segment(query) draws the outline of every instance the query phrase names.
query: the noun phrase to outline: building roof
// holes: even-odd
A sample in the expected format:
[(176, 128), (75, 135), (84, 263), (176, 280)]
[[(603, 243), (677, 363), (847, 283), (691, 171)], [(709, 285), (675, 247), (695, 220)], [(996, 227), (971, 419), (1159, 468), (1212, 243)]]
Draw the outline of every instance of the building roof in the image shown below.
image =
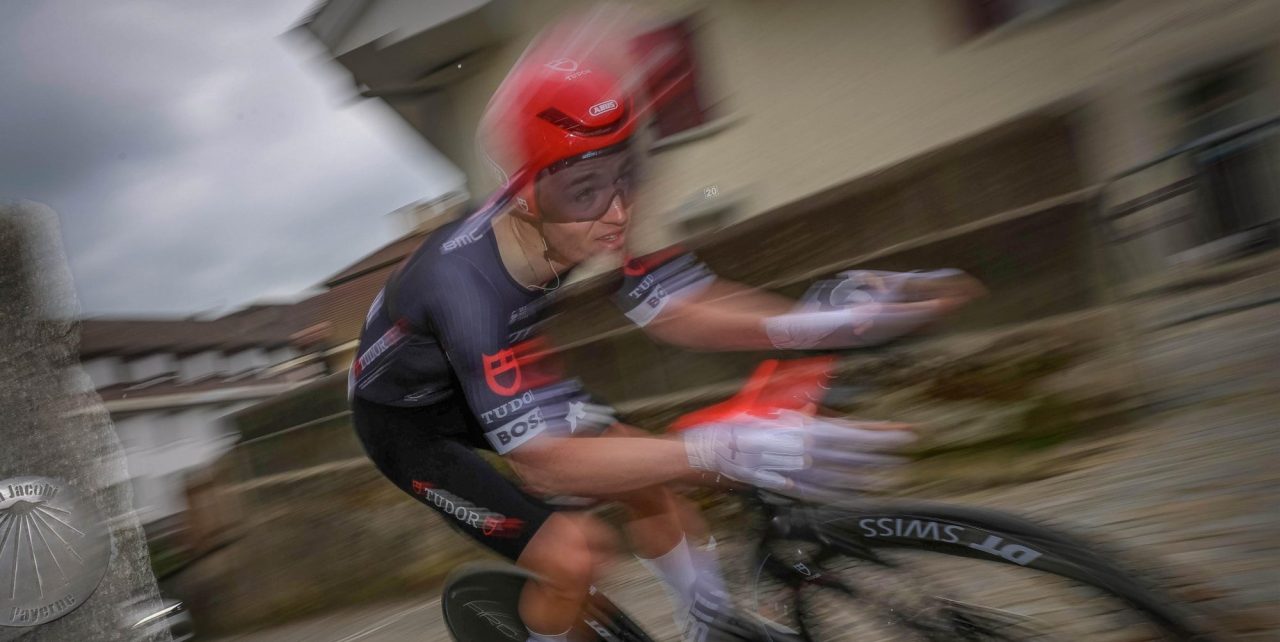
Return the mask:
[(376, 250), (327, 279), (324, 283), (328, 288), (334, 288), (346, 282), (360, 277), (371, 271), (394, 266), (406, 256), (414, 251), (429, 231), (416, 231), (391, 242)]
[(257, 389), (261, 390), (260, 396), (270, 396), (279, 386), (297, 383), (300, 378), (296, 373), (283, 372), (264, 377), (256, 376), (246, 373), (235, 375), (216, 375), (193, 381), (185, 382), (171, 376), (160, 377), (144, 382), (120, 383), (98, 389), (97, 394), (106, 402), (127, 399), (140, 400), (146, 398), (155, 398), (238, 389), (248, 392)]
[(129, 357), (161, 352), (184, 354), (207, 350), (234, 351), (257, 347), (269, 348), (288, 345), (292, 335), (313, 322), (297, 304), (284, 305), (257, 305), (214, 319), (182, 318), (92, 318), (82, 321), (80, 353), (82, 358), (109, 355)]
[(92, 318), (82, 321), (80, 355), (84, 359), (102, 356), (139, 357), (156, 353), (189, 354), (209, 350), (231, 352), (251, 348), (271, 348), (291, 345), (304, 348), (311, 345), (336, 346), (357, 338), (371, 303), (396, 265), (419, 246), (434, 225), (420, 228), (381, 247), (340, 271), (325, 281), (326, 290), (299, 302), (287, 304), (255, 304), (213, 319), (184, 317), (168, 318)]
[(299, 329), (308, 339), (327, 347), (333, 347), (357, 339), (371, 304), (385, 283), (391, 271), (406, 257), (416, 250), (426, 236), (441, 224), (448, 221), (448, 217), (441, 217), (432, 224), (424, 226), (381, 247), (343, 269), (325, 281), (326, 290), (298, 304), (305, 309), (301, 316), (311, 320), (308, 326)]
[(389, 274), (398, 263), (398, 259), (372, 271), (369, 271), (339, 285), (315, 297), (316, 318), (327, 324), (324, 343), (333, 347), (358, 338), (371, 303), (383, 286)]
[(440, 227), (463, 216), (468, 205), (469, 197), (465, 191), (451, 191), (430, 200), (412, 203), (393, 212), (400, 220), (401, 225), (407, 224), (412, 231), (388, 243), (348, 266), (324, 281), (325, 287), (334, 288), (345, 282), (362, 276), (368, 272), (392, 266), (414, 251), (425, 237)]

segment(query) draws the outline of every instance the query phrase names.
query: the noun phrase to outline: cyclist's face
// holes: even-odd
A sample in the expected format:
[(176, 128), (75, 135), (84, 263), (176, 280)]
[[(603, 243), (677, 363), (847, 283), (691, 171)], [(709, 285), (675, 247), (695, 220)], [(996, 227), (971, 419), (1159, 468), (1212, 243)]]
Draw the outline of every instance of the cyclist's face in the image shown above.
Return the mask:
[(629, 207), (625, 206), (620, 198), (615, 198), (601, 217), (593, 221), (561, 223), (543, 222), (540, 228), (548, 247), (554, 254), (555, 259), (570, 265), (575, 265), (602, 253), (618, 251), (625, 247), (627, 231), (631, 216)]
[(616, 200), (620, 199), (624, 207), (630, 206), (638, 175), (639, 157), (629, 146), (623, 146), (617, 151), (596, 157), (575, 161), (563, 167), (554, 167), (539, 178), (535, 185), (537, 202), (544, 221), (551, 223), (573, 223), (595, 221), (605, 216)]
[(580, 161), (553, 173), (541, 177), (536, 186), (539, 210), (543, 221), (542, 230), (550, 248), (563, 260), (573, 265), (600, 253), (620, 250), (624, 247), (631, 214), (631, 200), (636, 172), (636, 162), (629, 152), (622, 152)]

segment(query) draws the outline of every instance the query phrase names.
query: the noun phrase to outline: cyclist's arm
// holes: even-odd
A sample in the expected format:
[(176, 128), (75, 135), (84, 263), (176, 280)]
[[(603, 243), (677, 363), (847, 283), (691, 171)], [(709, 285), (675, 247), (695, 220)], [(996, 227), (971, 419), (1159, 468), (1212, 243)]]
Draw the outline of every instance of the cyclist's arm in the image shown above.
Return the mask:
[(764, 330), (763, 320), (769, 316), (786, 313), (795, 303), (787, 298), (717, 277), (693, 255), (676, 247), (628, 261), (623, 270), (623, 283), (614, 300), (628, 318), (657, 340), (687, 348), (702, 350), (765, 350), (774, 348)]
[(625, 437), (569, 438), (545, 434), (508, 454), (507, 458), (521, 478), (531, 485), (550, 493), (591, 496), (616, 494), (676, 480), (694, 477), (698, 474), (689, 467), (685, 446), (682, 440), (672, 437)]
[(874, 345), (917, 330), (984, 292), (979, 282), (961, 273), (949, 282), (937, 282), (924, 290), (931, 298), (866, 307), (855, 312), (843, 312), (838, 305), (825, 311), (796, 310), (796, 302), (781, 296), (716, 277), (691, 255), (674, 250), (629, 262), (624, 272), (624, 285), (617, 299), (625, 314), (657, 340), (695, 350), (738, 350), (815, 349)]
[[(779, 349), (765, 330), (767, 319), (790, 313), (796, 302), (767, 291), (755, 289), (718, 278), (713, 287), (696, 295), (674, 301), (646, 327), (647, 333), (662, 341), (695, 350), (770, 350)], [(893, 323), (892, 317), (935, 319), (965, 304), (972, 296), (960, 293), (955, 295), (920, 301), (879, 305), (877, 311), (881, 324)], [(891, 333), (897, 335), (920, 328), (924, 323), (910, 322), (904, 331)], [(862, 344), (855, 343), (843, 347), (853, 347)], [(870, 346), (879, 341), (869, 341)]]
[(787, 313), (796, 302), (782, 296), (717, 277), (709, 286), (699, 292), (675, 299), (645, 327), (646, 333), (662, 342), (698, 350), (770, 350), (775, 348), (764, 330), (764, 320), (770, 316)]

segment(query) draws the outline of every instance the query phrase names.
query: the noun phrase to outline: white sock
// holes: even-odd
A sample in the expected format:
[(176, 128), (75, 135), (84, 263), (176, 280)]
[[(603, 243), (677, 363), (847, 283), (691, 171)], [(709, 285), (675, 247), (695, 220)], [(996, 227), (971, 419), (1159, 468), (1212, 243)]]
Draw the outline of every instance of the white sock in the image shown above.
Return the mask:
[(637, 556), (638, 560), (653, 574), (662, 580), (672, 599), (686, 609), (691, 600), (693, 584), (698, 580), (697, 572), (693, 563), (687, 539), (683, 535), (678, 543), (668, 552), (656, 558), (648, 559)]
[(541, 634), (530, 630), (527, 642), (569, 642), (570, 638), (568, 636), (572, 629), (572, 627), (560, 634), (553, 635)]
[(690, 547), (691, 560), (700, 580), (715, 590), (724, 593), (728, 593), (724, 581), (716, 550), (716, 543), (714, 537), (709, 537), (709, 541), (706, 547)]
[(668, 552), (654, 559), (648, 559), (637, 557), (648, 570), (663, 581), (673, 600), (679, 604), (682, 610), (687, 609), (692, 601), (694, 584), (699, 582), (718, 591), (723, 592), (725, 586), (714, 551), (705, 551), (689, 545), (687, 538), (682, 536), (679, 542)]

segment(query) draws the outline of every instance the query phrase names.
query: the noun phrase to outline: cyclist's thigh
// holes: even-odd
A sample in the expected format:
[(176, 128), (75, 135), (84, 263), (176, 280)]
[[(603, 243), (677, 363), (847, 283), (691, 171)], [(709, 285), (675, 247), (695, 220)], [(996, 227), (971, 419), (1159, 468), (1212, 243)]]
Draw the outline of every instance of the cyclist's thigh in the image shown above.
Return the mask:
[(440, 437), (428, 422), (449, 416), (427, 410), (379, 407), (357, 401), (353, 406), (357, 432), (366, 451), (380, 471), (402, 490), (445, 517), (447, 522), (482, 545), (513, 561), (517, 560), (536, 532), (553, 512), (550, 507), (522, 491), (466, 444), (453, 437)]
[(617, 537), (609, 526), (599, 519), (587, 513), (578, 511), (557, 511), (546, 520), (518, 560), (518, 564), (543, 576), (572, 582), (578, 580), (589, 581), (594, 573), (610, 561), (616, 554), (618, 547)]

